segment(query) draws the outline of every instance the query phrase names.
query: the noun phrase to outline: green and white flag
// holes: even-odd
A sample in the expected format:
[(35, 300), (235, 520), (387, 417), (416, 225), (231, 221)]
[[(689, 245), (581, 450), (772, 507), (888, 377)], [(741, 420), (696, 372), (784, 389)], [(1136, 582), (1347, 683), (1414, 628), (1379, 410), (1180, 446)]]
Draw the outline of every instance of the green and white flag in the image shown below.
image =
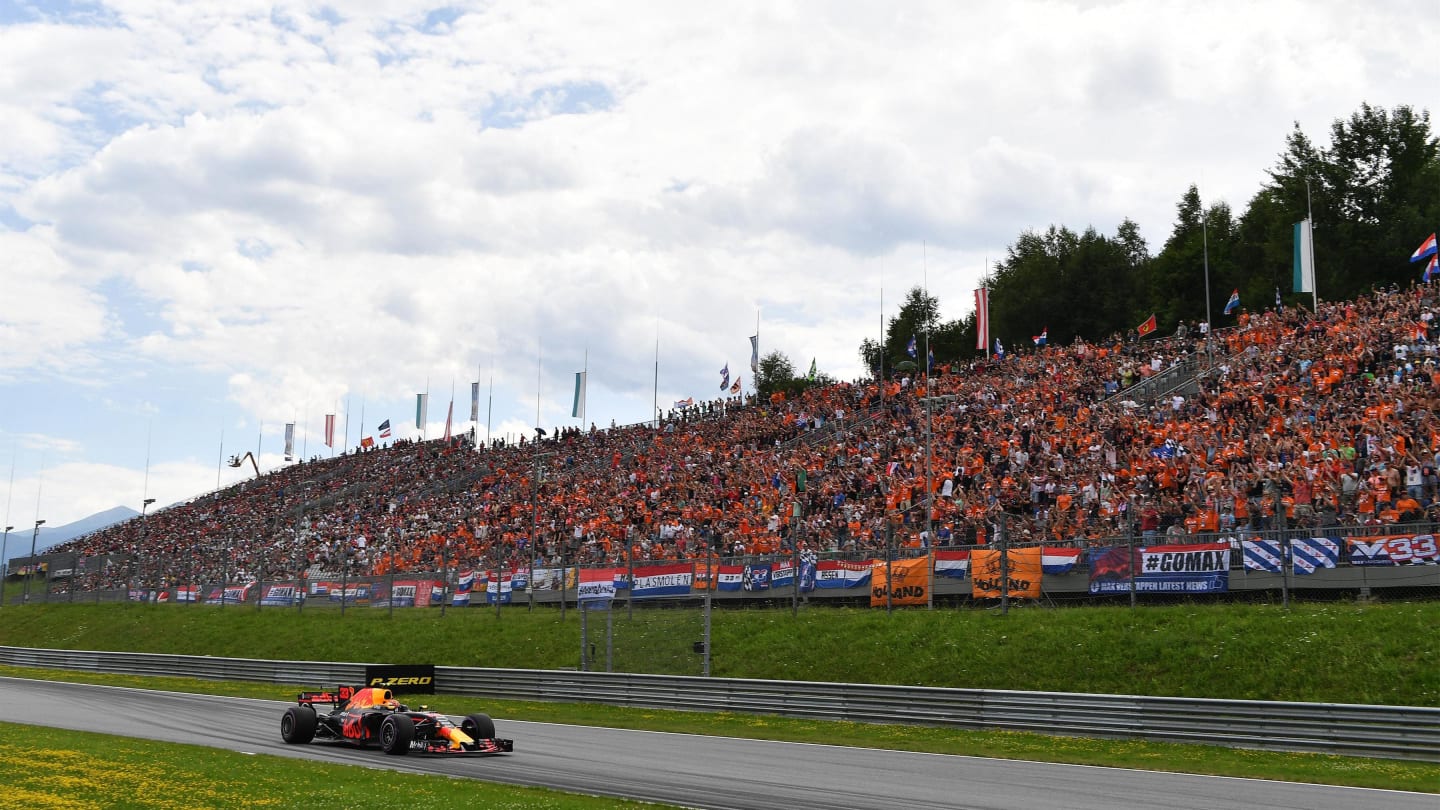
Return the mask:
[(1293, 291), (1297, 293), (1313, 293), (1315, 289), (1313, 254), (1312, 227), (1308, 218), (1294, 225), (1293, 272)]
[(575, 386), (572, 405), (572, 417), (581, 419), (583, 421), (585, 417), (586, 397), (586, 389), (588, 372), (584, 371), (575, 373)]

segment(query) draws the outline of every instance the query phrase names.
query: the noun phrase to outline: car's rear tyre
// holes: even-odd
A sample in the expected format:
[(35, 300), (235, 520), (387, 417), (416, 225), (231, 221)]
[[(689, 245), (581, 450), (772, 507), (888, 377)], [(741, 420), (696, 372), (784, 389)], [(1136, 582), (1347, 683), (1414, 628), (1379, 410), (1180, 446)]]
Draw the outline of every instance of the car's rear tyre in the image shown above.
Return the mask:
[(461, 724), (461, 730), (472, 738), (478, 740), (495, 738), (495, 730), (493, 721), (488, 715), (481, 713), (466, 715)]
[(400, 714), (393, 714), (386, 717), (382, 723), (380, 730), (380, 742), (382, 750), (387, 754), (402, 755), (408, 753), (415, 734), (414, 722), (408, 715)]
[(282, 739), (289, 744), (302, 744), (310, 742), (314, 737), (318, 722), (316, 711), (310, 706), (293, 706), (288, 708), (282, 718), (281, 725), (281, 731)]

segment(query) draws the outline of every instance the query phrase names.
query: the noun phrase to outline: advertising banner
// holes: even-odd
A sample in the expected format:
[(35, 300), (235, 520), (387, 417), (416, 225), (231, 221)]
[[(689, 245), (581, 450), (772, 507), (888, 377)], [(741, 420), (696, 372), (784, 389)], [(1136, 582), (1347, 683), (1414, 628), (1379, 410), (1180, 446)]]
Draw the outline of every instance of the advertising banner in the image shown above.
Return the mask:
[(1435, 536), (1431, 534), (1414, 535), (1393, 535), (1351, 539), (1347, 540), (1348, 558), (1351, 565), (1396, 565), (1437, 564), (1440, 560), (1440, 551)]
[(1136, 592), (1144, 593), (1211, 593), (1228, 591), (1230, 546), (1228, 542), (1147, 546), (1138, 549), (1133, 559), (1126, 560), (1127, 550), (1122, 547), (1091, 549), (1089, 559), (1091, 571), (1090, 594), (1129, 592), (1133, 575)]

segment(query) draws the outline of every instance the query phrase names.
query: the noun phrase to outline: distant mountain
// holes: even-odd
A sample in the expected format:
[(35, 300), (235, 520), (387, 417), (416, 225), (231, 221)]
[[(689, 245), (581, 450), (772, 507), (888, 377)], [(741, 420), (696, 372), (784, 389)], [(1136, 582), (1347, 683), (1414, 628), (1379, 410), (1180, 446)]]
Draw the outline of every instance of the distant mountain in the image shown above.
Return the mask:
[[(118, 506), (61, 526), (42, 526), (36, 539), (35, 549), (40, 553), (53, 546), (83, 535), (124, 521), (139, 515), (137, 511), (125, 506)], [(34, 524), (18, 526), (9, 533), (4, 562), (29, 555)]]

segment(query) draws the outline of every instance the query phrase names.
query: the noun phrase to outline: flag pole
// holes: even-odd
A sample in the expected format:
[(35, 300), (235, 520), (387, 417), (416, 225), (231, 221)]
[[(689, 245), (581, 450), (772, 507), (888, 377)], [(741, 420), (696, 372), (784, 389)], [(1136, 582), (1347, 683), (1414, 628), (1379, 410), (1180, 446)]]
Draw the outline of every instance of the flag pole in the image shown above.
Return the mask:
[[(543, 335), (537, 338), (537, 384), (536, 407), (536, 418), (535, 422), (536, 432), (535, 440), (539, 440), (539, 434), (541, 415), (542, 362), (543, 352)], [(497, 591), (497, 604), (498, 602), (498, 589)]]
[[(931, 405), (934, 394), (932, 373), (933, 373), (929, 339), (931, 315), (928, 311), (929, 304), (928, 287), (928, 241), (922, 241), (922, 261), (924, 290), (926, 307), (925, 332), (926, 369), (925, 382), (926, 448), (926, 475), (924, 505), (925, 513), (926, 547), (927, 560), (927, 609), (934, 609), (934, 571), (932, 549), (934, 545), (933, 510), (931, 501), (934, 492), (933, 481), (932, 416)], [(887, 579), (887, 590), (890, 584)]]
[(1211, 299), (1210, 280), (1208, 270), (1208, 214), (1202, 202), (1201, 210), (1202, 222), (1202, 250), (1205, 284), (1206, 312), (1206, 343), (1208, 348), (1209, 335), (1214, 329), (1211, 310)]
[[(582, 371), (582, 384), (588, 389), (588, 342), (584, 352), (584, 359)], [(582, 397), (579, 419), (582, 432), (586, 419), (586, 408), (588, 403)]]
[(364, 426), (365, 422), (364, 417), (364, 411), (365, 401), (362, 396), (362, 408), (359, 423), (359, 432), (363, 440), (365, 431)]
[(1312, 304), (1312, 315), (1318, 313), (1318, 285), (1316, 277), (1318, 274), (1315, 269), (1315, 253), (1313, 241), (1314, 222), (1311, 204), (1311, 195), (1309, 179), (1307, 175), (1306, 179), (1307, 207), (1307, 220), (1308, 226), (1307, 238), (1310, 255)]
[(348, 451), (349, 445), (348, 433), (350, 409), (350, 396), (347, 392), (346, 403), (346, 414), (343, 445), (344, 451)]
[(486, 442), (489, 443), (491, 439), (491, 430), (493, 411), (493, 383), (494, 357), (492, 352), (492, 367), (489, 379), (489, 390), (487, 398), (487, 420), (486, 425), (487, 429)]
[(657, 315), (656, 326), (654, 374), (654, 383), (652, 399), (652, 417), (655, 430), (659, 430), (658, 385), (658, 364), (659, 332), (659, 319)]
[(222, 427), (220, 432), (219, 449), (217, 459), (217, 477), (216, 490), (218, 491), (221, 486), (221, 470), (223, 462), (224, 434), (223, 419), (222, 420)]

